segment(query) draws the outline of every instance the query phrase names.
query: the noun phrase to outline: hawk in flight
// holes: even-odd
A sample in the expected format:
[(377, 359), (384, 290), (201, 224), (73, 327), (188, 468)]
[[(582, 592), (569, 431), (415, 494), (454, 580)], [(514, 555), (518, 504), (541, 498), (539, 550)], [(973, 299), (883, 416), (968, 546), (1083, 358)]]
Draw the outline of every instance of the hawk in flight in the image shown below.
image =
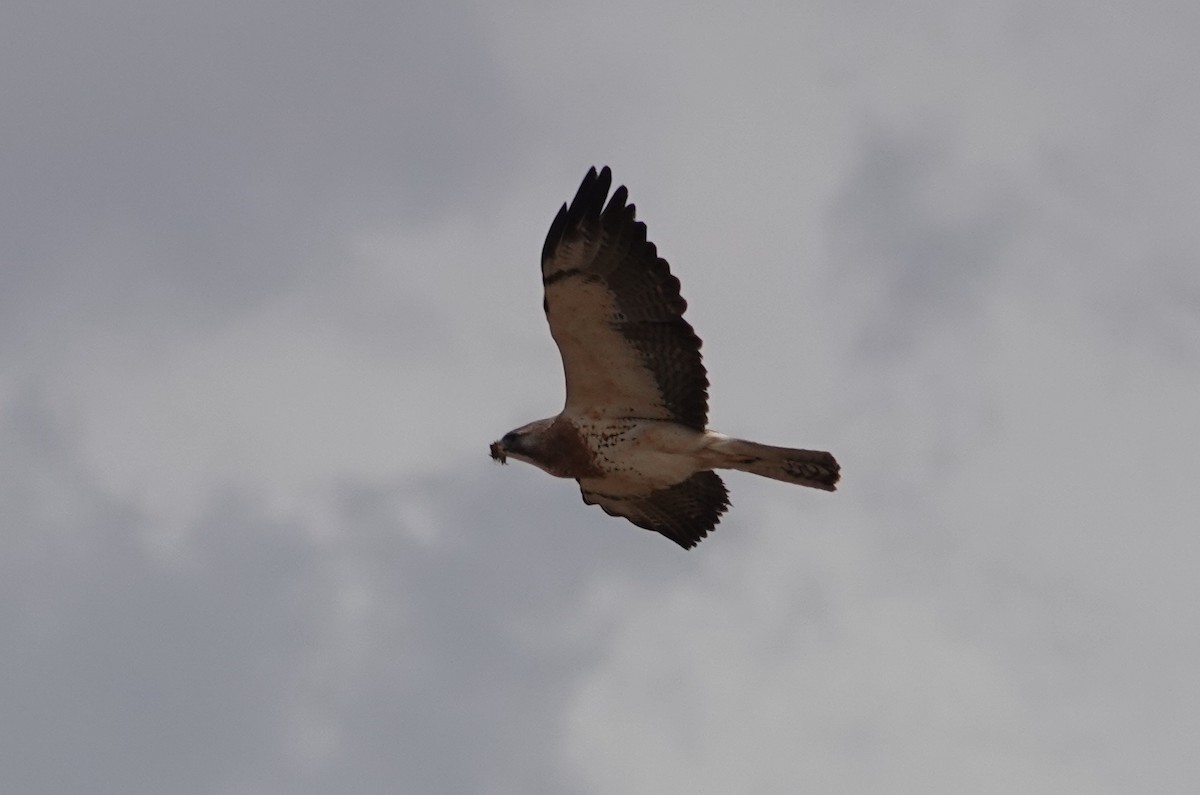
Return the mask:
[(613, 180), (609, 168), (589, 170), (571, 204), (562, 206), (548, 231), (541, 262), (545, 312), (562, 360), (566, 385), (565, 408), (557, 415), (518, 427), (490, 446), (491, 457), (505, 464), (507, 456), (533, 465), (555, 476), (577, 479), (584, 502), (663, 535), (685, 548), (692, 548), (714, 528), (729, 505), (727, 488), (713, 469), (732, 469), (833, 492), (839, 479), (839, 465), (830, 453), (770, 446), (729, 437), (707, 429), (707, 377), (700, 353), (701, 341), (683, 315), (686, 308), (678, 283), (638, 220), (624, 185), (607, 197)]

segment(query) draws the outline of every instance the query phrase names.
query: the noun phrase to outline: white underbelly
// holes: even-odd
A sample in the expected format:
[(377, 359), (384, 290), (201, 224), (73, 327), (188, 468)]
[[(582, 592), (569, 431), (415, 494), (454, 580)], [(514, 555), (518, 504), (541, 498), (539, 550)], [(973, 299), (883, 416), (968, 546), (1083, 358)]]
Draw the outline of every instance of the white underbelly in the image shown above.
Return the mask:
[(703, 468), (699, 454), (704, 447), (705, 433), (670, 422), (638, 420), (599, 422), (586, 429), (585, 436), (593, 442), (596, 464), (605, 472), (605, 480), (621, 482), (630, 487), (643, 487), (653, 490), (669, 487), (681, 482)]

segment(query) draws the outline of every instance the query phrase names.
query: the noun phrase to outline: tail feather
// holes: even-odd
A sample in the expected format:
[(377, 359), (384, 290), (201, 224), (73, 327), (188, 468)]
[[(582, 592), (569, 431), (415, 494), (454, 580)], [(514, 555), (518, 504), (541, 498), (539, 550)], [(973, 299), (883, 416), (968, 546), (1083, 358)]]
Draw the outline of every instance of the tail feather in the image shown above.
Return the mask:
[(716, 467), (738, 470), (786, 482), (834, 492), (840, 476), (840, 467), (833, 455), (827, 452), (777, 447), (744, 440), (725, 437), (714, 442), (709, 448), (720, 454)]

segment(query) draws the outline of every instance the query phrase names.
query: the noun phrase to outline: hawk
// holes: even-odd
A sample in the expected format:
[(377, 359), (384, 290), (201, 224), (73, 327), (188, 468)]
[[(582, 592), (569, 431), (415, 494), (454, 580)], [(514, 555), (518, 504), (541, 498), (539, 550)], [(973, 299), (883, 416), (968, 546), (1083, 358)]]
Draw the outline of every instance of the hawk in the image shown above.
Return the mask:
[(508, 433), (490, 446), (491, 457), (503, 464), (508, 457), (534, 465), (552, 475), (577, 480), (584, 502), (669, 538), (687, 550), (707, 536), (730, 505), (726, 486), (713, 469), (733, 469), (827, 491), (835, 491), (841, 468), (831, 453), (770, 446), (727, 436), (707, 429), (708, 378), (700, 355), (701, 341), (683, 315), (686, 308), (679, 283), (648, 238), (645, 224), (637, 220), (624, 185), (608, 196), (612, 181), (610, 168), (590, 169), (570, 205), (563, 204), (549, 229), (541, 259), (545, 312), (562, 360), (566, 385), (565, 408), (556, 416), (532, 422)]

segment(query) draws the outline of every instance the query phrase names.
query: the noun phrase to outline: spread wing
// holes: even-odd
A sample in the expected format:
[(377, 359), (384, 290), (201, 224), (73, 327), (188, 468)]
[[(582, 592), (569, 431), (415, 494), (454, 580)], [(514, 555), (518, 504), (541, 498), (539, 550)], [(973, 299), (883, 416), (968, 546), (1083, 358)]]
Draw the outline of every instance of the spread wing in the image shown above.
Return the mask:
[(627, 202), (627, 188), (619, 187), (605, 205), (612, 178), (608, 166), (598, 172), (591, 168), (570, 205), (563, 205), (550, 228), (542, 254), (545, 311), (564, 366), (566, 385), (566, 412), (611, 417), (673, 420), (703, 431), (706, 424), (708, 379), (700, 355), (701, 341), (682, 316), (686, 308), (678, 282), (646, 236), (646, 225), (635, 220), (635, 207)]
[(711, 471), (700, 471), (678, 484), (644, 495), (626, 495), (603, 493), (590, 490), (580, 482), (584, 503), (601, 506), (607, 514), (625, 517), (637, 526), (660, 533), (686, 549), (693, 547), (713, 529), (729, 505), (728, 494), (725, 485), (718, 475)]

